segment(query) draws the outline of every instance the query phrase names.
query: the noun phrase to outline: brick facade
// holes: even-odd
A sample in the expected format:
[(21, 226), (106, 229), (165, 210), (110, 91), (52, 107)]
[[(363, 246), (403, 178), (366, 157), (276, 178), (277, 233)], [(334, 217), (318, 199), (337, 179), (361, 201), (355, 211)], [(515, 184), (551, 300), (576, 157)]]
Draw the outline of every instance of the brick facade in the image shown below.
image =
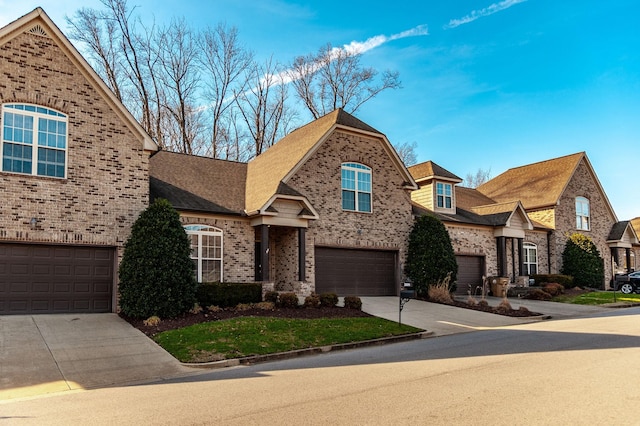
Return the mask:
[[(612, 268), (610, 260), (610, 249), (607, 243), (607, 238), (616, 220), (611, 211), (605, 197), (586, 163), (584, 158), (578, 166), (561, 197), (560, 201), (554, 212), (555, 228), (552, 234), (551, 255), (555, 264), (552, 263), (552, 273), (560, 273), (562, 266), (562, 255), (568, 236), (577, 232), (585, 235), (592, 239), (604, 261), (605, 281), (612, 276)], [(590, 210), (590, 230), (577, 230), (576, 225), (576, 212), (575, 201), (576, 197), (584, 197), (589, 200)]]
[[(287, 184), (304, 195), (318, 211), (319, 219), (310, 222), (306, 237), (307, 292), (315, 289), (314, 280), (315, 273), (313, 249), (316, 246), (391, 250), (398, 251), (397, 282), (401, 281), (409, 234), (412, 228), (413, 220), (409, 192), (402, 188), (405, 182), (399, 170), (393, 163), (381, 140), (340, 131), (336, 131), (328, 137), (314, 154), (297, 172)], [(343, 211), (341, 205), (341, 165), (345, 162), (357, 162), (372, 168), (372, 213), (363, 213)]]
[[(139, 137), (135, 136), (107, 102), (52, 38), (24, 32), (0, 47), (0, 66), (3, 78), (0, 84), (0, 103), (14, 102), (34, 104), (54, 109), (68, 116), (68, 141), (67, 179), (61, 179), (0, 172), (0, 191), (4, 195), (0, 208), (0, 240), (122, 246), (129, 234), (131, 225), (148, 203), (148, 156)], [(31, 217), (38, 220), (37, 228), (32, 231), (29, 225)]]

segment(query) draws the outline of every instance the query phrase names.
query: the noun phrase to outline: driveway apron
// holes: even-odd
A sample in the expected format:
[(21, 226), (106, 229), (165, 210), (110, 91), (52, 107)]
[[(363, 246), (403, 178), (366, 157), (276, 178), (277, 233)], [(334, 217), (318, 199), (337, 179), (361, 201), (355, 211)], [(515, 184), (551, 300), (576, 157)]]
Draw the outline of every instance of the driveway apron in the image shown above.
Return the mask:
[(114, 314), (57, 314), (53, 315), (34, 315), (0, 316), (0, 400), (32, 396), (47, 393), (136, 383), (156, 380), (188, 374), (194, 370), (184, 366), (142, 333)]

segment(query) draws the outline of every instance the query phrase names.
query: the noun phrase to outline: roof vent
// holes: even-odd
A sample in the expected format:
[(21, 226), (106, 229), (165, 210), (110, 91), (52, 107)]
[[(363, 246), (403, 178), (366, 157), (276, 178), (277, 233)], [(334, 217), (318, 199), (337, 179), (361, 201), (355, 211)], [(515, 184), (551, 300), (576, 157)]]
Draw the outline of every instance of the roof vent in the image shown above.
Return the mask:
[(49, 37), (49, 36), (45, 30), (44, 30), (40, 24), (37, 24), (29, 30), (27, 32), (35, 35), (45, 37)]

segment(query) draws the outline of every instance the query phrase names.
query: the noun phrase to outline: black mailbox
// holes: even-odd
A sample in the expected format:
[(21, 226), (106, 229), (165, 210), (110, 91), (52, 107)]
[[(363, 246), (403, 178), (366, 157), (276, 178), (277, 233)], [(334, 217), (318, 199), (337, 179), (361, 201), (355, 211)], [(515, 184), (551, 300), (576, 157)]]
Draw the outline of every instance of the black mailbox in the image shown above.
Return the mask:
[(415, 290), (412, 288), (405, 288), (400, 291), (400, 297), (403, 299), (414, 299), (415, 297)]

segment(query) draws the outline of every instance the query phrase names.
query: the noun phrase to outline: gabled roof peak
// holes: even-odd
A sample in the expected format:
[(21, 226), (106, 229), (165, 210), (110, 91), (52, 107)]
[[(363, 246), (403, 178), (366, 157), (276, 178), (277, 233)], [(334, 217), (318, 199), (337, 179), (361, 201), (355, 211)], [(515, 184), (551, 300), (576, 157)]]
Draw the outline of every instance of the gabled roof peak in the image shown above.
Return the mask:
[(410, 167), (408, 169), (412, 176), (417, 181), (422, 181), (434, 178), (442, 178), (448, 180), (454, 181), (458, 183), (462, 182), (462, 179), (430, 160)]

